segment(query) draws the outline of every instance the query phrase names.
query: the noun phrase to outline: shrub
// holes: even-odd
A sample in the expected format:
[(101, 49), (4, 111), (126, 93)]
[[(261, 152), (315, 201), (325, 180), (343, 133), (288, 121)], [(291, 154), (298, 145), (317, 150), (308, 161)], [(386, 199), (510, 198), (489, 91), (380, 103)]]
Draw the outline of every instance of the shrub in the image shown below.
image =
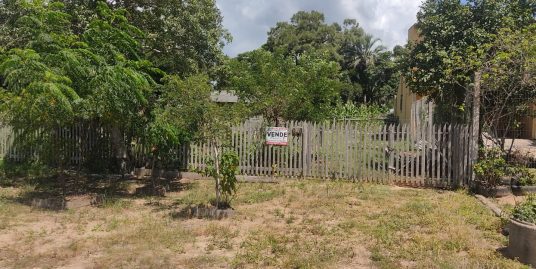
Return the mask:
[(528, 196), (527, 200), (517, 205), (516, 206), (513, 211), (512, 216), (514, 219), (530, 223), (536, 224), (536, 195), (534, 194), (529, 196)]
[(522, 186), (527, 186), (536, 185), (536, 177), (533, 172), (531, 172), (528, 168), (524, 167), (514, 167), (512, 168), (511, 169), (511, 173), (515, 178), (513, 185)]
[(233, 151), (228, 151), (223, 153), (221, 157), (220, 164), (220, 168), (219, 166), (221, 177), (220, 183), (220, 187), (222, 194), (223, 202), (229, 203), (232, 198), (236, 192), (236, 185), (237, 181), (236, 174), (238, 169), (239, 163), (239, 158), (237, 154)]
[(502, 182), (502, 176), (505, 176), (507, 168), (507, 164), (499, 148), (493, 148), (491, 149), (480, 149), (480, 157), (478, 161), (474, 166), (474, 171), (476, 176), (476, 180), (480, 183), (483, 188), (493, 189)]

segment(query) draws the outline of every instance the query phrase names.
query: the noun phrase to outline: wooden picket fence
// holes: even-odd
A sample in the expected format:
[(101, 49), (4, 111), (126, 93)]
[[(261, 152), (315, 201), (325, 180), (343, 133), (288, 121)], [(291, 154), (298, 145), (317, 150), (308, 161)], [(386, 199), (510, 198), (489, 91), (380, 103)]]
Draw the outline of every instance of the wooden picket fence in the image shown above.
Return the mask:
[[(351, 122), (340, 121), (320, 123), (298, 122), (291, 121), (283, 125), (289, 130), (289, 146), (272, 146), (265, 143), (265, 126), (261, 123), (245, 123), (232, 129), (231, 147), (238, 153), (240, 162), (239, 170), (241, 175), (272, 177), (341, 179), (422, 186), (450, 187), (467, 185), (471, 177), (472, 165), (469, 152), (470, 148), (470, 128), (466, 125), (422, 125), (418, 131), (413, 131), (406, 125), (387, 125), (375, 123)], [(213, 156), (212, 146), (205, 144), (190, 146), (189, 167), (194, 170), (202, 170)]]
[[(274, 146), (265, 144), (265, 123), (258, 121), (249, 121), (232, 128), (232, 136), (227, 143), (239, 156), (239, 174), (249, 176), (299, 178), (345, 179), (352, 180), (418, 186), (450, 187), (467, 185), (471, 177), (472, 167), (470, 156), (470, 128), (466, 125), (420, 125), (418, 131), (406, 125), (394, 124), (388, 125), (377, 122), (363, 122), (339, 121), (316, 123), (290, 121), (281, 126), (289, 129), (288, 146)], [(106, 159), (112, 156), (109, 133), (104, 130), (93, 130), (90, 135), (80, 136), (82, 132), (78, 126), (61, 129), (60, 135), (71, 138), (65, 147), (71, 149), (71, 163), (78, 164), (82, 159), (81, 147), (74, 144), (83, 145), (87, 153), (98, 144), (100, 157)], [(174, 168), (184, 171), (199, 171), (204, 169), (214, 157), (213, 145), (205, 144), (182, 145), (175, 150)], [(19, 161), (26, 159), (33, 153), (31, 149), (20, 149), (14, 142), (18, 134), (6, 126), (0, 129), (0, 153), (4, 158)], [(134, 162), (138, 168), (147, 165), (150, 153), (150, 146), (138, 144), (133, 147), (135, 158)], [(85, 143), (81, 143), (80, 139), (90, 139)]]

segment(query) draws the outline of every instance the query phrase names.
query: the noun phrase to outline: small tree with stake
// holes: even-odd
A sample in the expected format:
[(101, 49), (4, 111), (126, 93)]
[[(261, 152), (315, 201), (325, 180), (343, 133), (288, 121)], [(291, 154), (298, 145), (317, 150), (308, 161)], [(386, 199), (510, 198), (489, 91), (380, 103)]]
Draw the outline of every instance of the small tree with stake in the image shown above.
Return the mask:
[(216, 208), (229, 208), (232, 198), (236, 191), (236, 175), (239, 164), (239, 159), (237, 154), (231, 148), (229, 144), (230, 139), (231, 127), (234, 123), (237, 123), (243, 119), (244, 111), (241, 104), (235, 104), (231, 107), (210, 103), (208, 114), (210, 117), (205, 122), (204, 127), (202, 132), (204, 141), (209, 143), (213, 151), (214, 157), (209, 163), (204, 172), (215, 180), (216, 204)]
[(174, 76), (167, 76), (164, 80), (164, 85), (159, 91), (160, 97), (152, 112), (146, 140), (154, 147), (153, 157), (155, 165), (157, 158), (165, 157), (170, 150), (180, 143), (203, 142), (210, 144), (213, 150), (214, 158), (209, 166), (204, 172), (215, 179), (216, 187), (217, 207), (223, 207), (228, 206), (231, 198), (236, 190), (236, 169), (238, 165), (238, 158), (235, 153), (230, 150), (228, 142), (232, 125), (241, 121), (245, 116), (243, 104), (239, 103), (230, 106), (214, 103), (210, 97), (213, 88), (207, 75), (199, 74), (184, 79)]

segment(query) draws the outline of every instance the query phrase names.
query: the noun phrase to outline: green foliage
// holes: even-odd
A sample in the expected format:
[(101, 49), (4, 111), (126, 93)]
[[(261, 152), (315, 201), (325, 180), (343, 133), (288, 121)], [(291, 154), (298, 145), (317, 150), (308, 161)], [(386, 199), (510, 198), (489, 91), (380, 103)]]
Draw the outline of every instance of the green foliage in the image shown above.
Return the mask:
[(536, 185), (536, 176), (529, 168), (523, 167), (514, 167), (510, 168), (510, 173), (515, 176), (515, 180), (514, 184), (520, 186), (529, 186)]
[(300, 11), (293, 15), (289, 22), (279, 22), (269, 31), (267, 41), (263, 48), (269, 51), (276, 52), (280, 52), (297, 62), (298, 62), (303, 54), (319, 51), (325, 53), (326, 59), (338, 61), (340, 57), (338, 51), (341, 27), (335, 23), (330, 25), (326, 24), (324, 14), (317, 11), (305, 12), (307, 11)]
[[(236, 174), (238, 171), (239, 162), (239, 158), (236, 152), (227, 150), (222, 153), (219, 159), (213, 160), (209, 160), (206, 168), (205, 169), (204, 174), (213, 178), (214, 178), (216, 185), (217, 195), (221, 200), (217, 201), (219, 207), (223, 207), (230, 206), (230, 203), (237, 190), (237, 181)], [(217, 161), (218, 162), (218, 166), (215, 165)]]
[(224, 197), (223, 201), (229, 202), (232, 196), (236, 193), (237, 186), (237, 181), (236, 174), (238, 171), (239, 162), (239, 158), (236, 152), (232, 151), (227, 151), (222, 154), (219, 167), (220, 172), (221, 176), (220, 183), (220, 189)]
[(267, 42), (262, 48), (274, 53), (280, 53), (300, 66), (304, 59), (304, 55), (314, 56), (327, 61), (336, 62), (339, 66), (340, 80), (345, 82), (339, 94), (344, 102), (371, 103), (383, 105), (389, 103), (395, 93), (398, 82), (399, 73), (393, 60), (398, 56), (390, 52), (380, 45), (380, 40), (365, 32), (354, 19), (345, 19), (342, 26), (336, 23), (330, 24), (325, 23), (324, 14), (316, 11), (307, 12), (301, 11), (293, 15), (290, 22), (279, 22), (269, 31)]
[[(222, 50), (224, 43), (231, 41), (231, 35), (222, 27), (223, 18), (214, 0), (168, 0), (164, 1), (158, 0), (120, 0), (118, 1), (107, 1), (114, 10), (124, 9), (123, 14), (129, 23), (137, 27), (144, 33), (142, 53), (152, 62), (167, 73), (179, 75), (185, 77), (199, 73), (208, 73), (212, 76), (216, 74), (225, 57)], [(68, 13), (74, 17), (77, 28), (84, 29), (99, 8), (91, 1), (62, 0), (66, 3)]]
[(514, 219), (530, 223), (536, 224), (536, 195), (532, 194), (532, 195), (528, 196), (526, 200), (520, 204), (516, 205), (512, 213), (512, 216)]
[(536, 100), (536, 23), (527, 27), (519, 29), (504, 28), (500, 30), (495, 41), (486, 46), (490, 51), (489, 55), (483, 63), (482, 84), (482, 100), (483, 128), (497, 138), (499, 138), (497, 146), (506, 148), (504, 139), (510, 130), (519, 129), (519, 118), (533, 114), (532, 107)]
[(476, 71), (481, 70), (486, 59), (493, 51), (488, 45), (493, 43), (502, 28), (519, 29), (533, 23), (536, 6), (530, 1), (493, 0), (489, 1), (471, 0), (464, 3), (457, 0), (428, 0), (423, 3), (417, 17), (417, 26), (422, 39), (416, 44), (409, 44), (410, 53), (404, 62), (403, 68), (406, 73), (406, 80), (411, 89), (416, 93), (429, 96), (439, 105), (439, 109), (447, 112), (444, 116), (453, 120), (463, 120), (464, 114), (463, 110), (466, 93), (471, 90), (472, 77)]
[(342, 85), (340, 79), (338, 63), (325, 60), (321, 57), (309, 55), (302, 55), (299, 64), (279, 53), (272, 53), (261, 49), (243, 54), (231, 61), (230, 66), (231, 72), (229, 89), (234, 92), (251, 107), (253, 115), (260, 115), (276, 124), (280, 119), (293, 120), (321, 120), (327, 117), (332, 106), (337, 102)]
[(474, 172), (476, 176), (476, 180), (484, 187), (489, 188), (494, 188), (501, 184), (502, 177), (506, 175), (507, 164), (504, 158), (500, 149), (496, 148), (490, 149), (481, 149), (479, 158), (478, 162), (474, 166)]
[(158, 158), (168, 160), (172, 156), (177, 145), (184, 143), (199, 141), (208, 142), (220, 135), (227, 133), (227, 129), (235, 122), (236, 117), (232, 115), (233, 108), (226, 111), (211, 101), (210, 97), (212, 88), (207, 75), (199, 74), (183, 79), (175, 75), (168, 76), (163, 79), (164, 85), (159, 88), (159, 96), (151, 110), (148, 123), (144, 132), (144, 142), (153, 146), (153, 154)]
[(146, 130), (142, 126), (147, 124), (150, 98), (159, 97), (153, 91), (159, 86), (157, 82), (164, 74), (143, 57), (140, 40), (145, 35), (139, 29), (129, 23), (124, 10), (113, 10), (104, 2), (96, 2), (95, 12), (83, 29), (78, 28), (66, 12), (63, 4), (59, 2), (37, 1), (19, 1), (12, 5), (23, 9), (22, 15), (7, 26), (17, 39), (15, 43), (4, 44), (8, 50), (0, 51), (0, 75), (3, 82), (3, 88), (0, 94), (0, 105), (2, 121), (25, 134), (39, 133), (39, 138), (31, 141), (40, 152), (39, 157), (50, 156), (53, 164), (61, 166), (69, 162), (70, 154), (67, 154), (66, 141), (59, 141), (57, 131), (76, 122), (94, 122), (99, 126), (114, 130), (112, 139), (115, 156), (119, 156), (123, 149), (124, 137), (128, 140)]
[(345, 104), (339, 103), (336, 107), (332, 109), (332, 118), (337, 119), (358, 119), (362, 120), (379, 119), (383, 118), (388, 112), (388, 108), (377, 105), (364, 105), (366, 104), (356, 105), (350, 102)]

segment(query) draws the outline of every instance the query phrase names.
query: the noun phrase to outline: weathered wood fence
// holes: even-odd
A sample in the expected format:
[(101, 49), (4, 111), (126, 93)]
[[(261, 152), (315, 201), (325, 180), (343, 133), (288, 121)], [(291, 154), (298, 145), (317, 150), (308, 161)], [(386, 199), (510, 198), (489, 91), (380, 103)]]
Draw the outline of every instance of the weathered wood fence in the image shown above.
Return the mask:
[[(467, 185), (471, 177), (472, 165), (469, 155), (470, 131), (468, 125), (425, 125), (417, 132), (412, 132), (407, 125), (387, 125), (370, 123), (342, 122), (328, 123), (289, 122), (284, 125), (289, 131), (289, 146), (273, 146), (265, 144), (265, 127), (261, 124), (247, 123), (233, 128), (231, 146), (239, 154), (241, 175), (261, 176), (303, 177), (333, 179), (337, 178), (375, 182), (404, 184), (416, 186), (429, 186), (446, 187)], [(189, 167), (195, 169), (203, 169), (212, 155), (211, 146), (203, 144), (190, 146)]]
[[(283, 125), (289, 130), (288, 146), (272, 146), (265, 143), (265, 125), (261, 122), (248, 122), (232, 128), (232, 134), (229, 143), (232, 149), (238, 153), (240, 162), (240, 175), (272, 177), (341, 179), (422, 186), (451, 187), (467, 185), (471, 177), (472, 167), (470, 156), (470, 128), (466, 125), (421, 125), (417, 131), (405, 125), (385, 125), (380, 123), (354, 122), (343, 121), (316, 123), (291, 121)], [(202, 171), (213, 157), (213, 147), (207, 143), (179, 146), (174, 152), (176, 159), (173, 163), (174, 168), (185, 171)], [(12, 143), (17, 136), (8, 126), (0, 129), (0, 154), (8, 159), (20, 160), (27, 155), (28, 150), (23, 152)], [(139, 167), (147, 165), (150, 151), (149, 146), (137, 144), (133, 147), (135, 159), (134, 163)], [(109, 143), (109, 134), (102, 131), (86, 137), (93, 140), (98, 139), (103, 143)], [(74, 145), (66, 145), (72, 149), (71, 162), (78, 163), (81, 159), (80, 149)], [(80, 131), (74, 127), (60, 132), (64, 135), (74, 138), (72, 143), (82, 138), (76, 134)], [(112, 155), (109, 145), (100, 145), (102, 158)], [(81, 143), (89, 147), (96, 143)]]

